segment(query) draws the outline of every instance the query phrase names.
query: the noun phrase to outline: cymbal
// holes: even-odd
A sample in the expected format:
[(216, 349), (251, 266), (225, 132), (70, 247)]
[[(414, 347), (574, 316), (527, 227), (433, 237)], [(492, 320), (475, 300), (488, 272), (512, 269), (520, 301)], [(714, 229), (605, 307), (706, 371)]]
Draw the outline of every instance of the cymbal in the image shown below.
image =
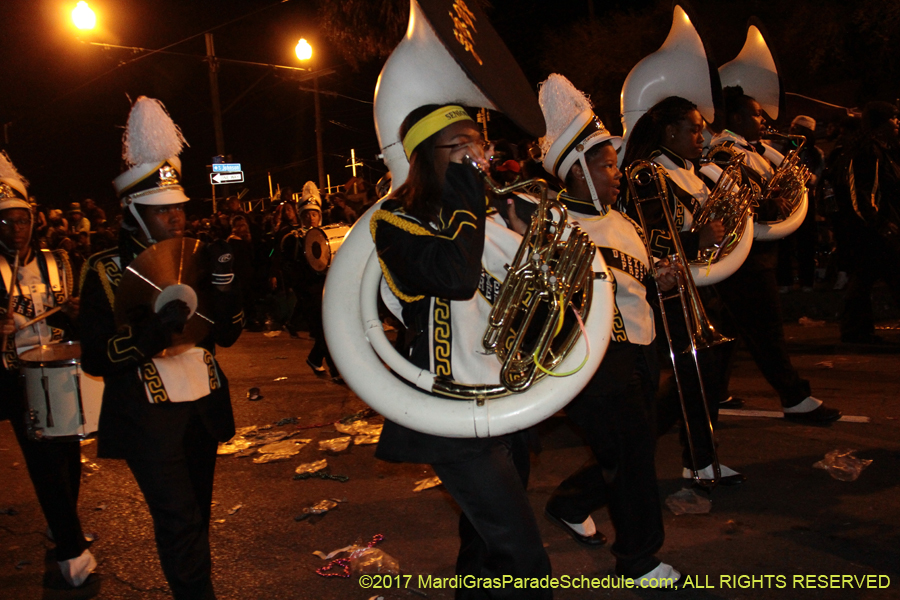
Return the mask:
[(186, 302), (191, 310), (191, 314), (182, 333), (172, 335), (172, 346), (164, 351), (161, 355), (176, 355), (192, 348), (207, 336), (213, 323), (211, 319), (211, 300), (207, 286), (203, 284), (209, 277), (204, 244), (194, 238), (180, 237), (159, 242), (147, 248), (125, 269), (115, 297), (115, 320), (118, 327), (128, 324), (135, 314), (155, 312), (172, 299), (180, 299)]

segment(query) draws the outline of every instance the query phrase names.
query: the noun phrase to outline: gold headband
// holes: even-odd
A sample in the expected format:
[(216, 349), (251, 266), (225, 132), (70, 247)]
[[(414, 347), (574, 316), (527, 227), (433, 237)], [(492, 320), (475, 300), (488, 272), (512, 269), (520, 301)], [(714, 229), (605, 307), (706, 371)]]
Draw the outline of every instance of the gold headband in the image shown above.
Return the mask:
[(402, 141), (407, 158), (410, 158), (412, 153), (418, 145), (426, 139), (454, 122), (465, 120), (473, 121), (465, 109), (457, 105), (447, 105), (436, 110), (424, 117), (412, 126)]

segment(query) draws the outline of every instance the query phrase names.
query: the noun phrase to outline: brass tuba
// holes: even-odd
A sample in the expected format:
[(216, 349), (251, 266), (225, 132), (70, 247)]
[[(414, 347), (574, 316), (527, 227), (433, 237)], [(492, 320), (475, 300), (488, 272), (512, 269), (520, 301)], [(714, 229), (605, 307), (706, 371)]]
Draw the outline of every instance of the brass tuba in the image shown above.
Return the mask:
[(722, 242), (710, 248), (701, 249), (698, 257), (689, 261), (692, 276), (697, 286), (713, 285), (733, 274), (748, 256), (753, 237), (753, 221), (752, 208), (759, 197), (759, 189), (752, 181), (745, 182), (741, 169), (744, 157), (740, 152), (731, 152), (724, 168), (720, 170), (713, 159), (709, 157), (701, 159), (701, 171), (708, 173), (717, 183), (701, 207), (693, 216), (691, 231), (695, 233), (708, 223), (722, 219), (725, 233)]
[[(559, 218), (565, 214), (545, 205), (526, 237), (529, 241), (510, 252), (509, 268), (502, 294), (511, 298), (506, 309), (496, 309), (501, 323), (505, 315), (520, 323), (538, 317), (524, 297), (539, 299), (559, 319), (574, 298), (583, 310), (589, 303), (591, 311), (585, 315), (585, 335), (550, 335), (545, 344), (525, 340), (506, 354), (506, 368), (483, 348), (484, 360), (498, 372), (494, 381), (464, 382), (447, 379), (415, 366), (398, 353), (386, 336), (377, 310), (382, 273), (369, 228), (377, 203), (358, 220), (346, 237), (329, 270), (324, 292), (323, 319), (328, 347), (344, 379), (356, 394), (388, 419), (420, 432), (447, 437), (490, 437), (521, 430), (547, 418), (567, 404), (589, 381), (601, 360), (611, 334), (613, 313), (612, 284), (600, 255), (587, 246), (571, 250), (565, 240), (579, 237), (570, 224)], [(388, 59), (379, 78), (374, 101), (376, 129), (384, 157), (396, 187), (405, 181), (409, 168), (398, 133), (401, 122), (413, 109), (426, 104), (450, 102), (499, 110), (533, 136), (542, 135), (545, 123), (532, 88), (477, 4), (458, 0), (412, 0), (408, 33)], [(544, 369), (575, 373), (565, 377), (543, 377), (543, 369), (529, 370), (523, 363), (535, 363), (535, 353)], [(501, 345), (514, 338), (501, 332), (497, 337)], [(488, 220), (488, 229), (502, 227)], [(537, 328), (543, 338), (544, 326)]]
[[(763, 133), (763, 138), (770, 139), (782, 139), (793, 145), (777, 167), (775, 173), (769, 182), (765, 196), (766, 201), (781, 200), (786, 201), (790, 209), (789, 215), (784, 218), (784, 222), (797, 222), (798, 227), (805, 217), (807, 209), (807, 184), (812, 175), (806, 166), (800, 162), (800, 152), (806, 141), (804, 136), (781, 134), (777, 130), (770, 128)], [(802, 211), (802, 218), (797, 219), (797, 215)]]
[[(713, 425), (708, 408), (704, 381), (698, 357), (698, 351), (731, 341), (717, 332), (707, 317), (685, 257), (684, 251), (669, 206), (669, 194), (665, 180), (665, 169), (650, 161), (638, 160), (627, 167), (624, 176), (636, 209), (642, 229), (647, 230), (643, 209), (643, 205), (649, 202), (660, 202), (675, 249), (675, 253), (670, 259), (682, 268), (674, 292), (665, 293), (657, 287), (660, 309), (680, 400), (691, 460), (693, 479), (699, 485), (714, 486), (721, 477), (721, 471), (715, 448)], [(690, 429), (690, 424), (675, 356), (682, 352), (691, 354), (697, 373), (710, 440), (714, 477), (709, 484), (700, 478)], [(666, 314), (665, 301), (677, 297), (681, 304), (691, 346), (685, 349), (674, 349), (669, 322)], [(652, 258), (649, 240), (644, 236), (645, 247), (650, 258), (652, 276), (657, 277), (658, 269)]]

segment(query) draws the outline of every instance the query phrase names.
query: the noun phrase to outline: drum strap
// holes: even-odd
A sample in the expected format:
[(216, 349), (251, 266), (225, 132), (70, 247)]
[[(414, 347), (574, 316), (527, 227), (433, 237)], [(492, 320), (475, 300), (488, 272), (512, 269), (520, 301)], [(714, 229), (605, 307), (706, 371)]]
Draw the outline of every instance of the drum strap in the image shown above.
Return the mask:
[(11, 269), (6, 257), (0, 256), (0, 275), (2, 275), (2, 279), (4, 286), (4, 290), (13, 290), (12, 273)]
[(42, 249), (41, 252), (43, 254), (47, 277), (51, 289), (54, 293), (61, 292), (62, 288), (60, 281), (60, 269), (56, 257), (51, 250), (46, 249)]

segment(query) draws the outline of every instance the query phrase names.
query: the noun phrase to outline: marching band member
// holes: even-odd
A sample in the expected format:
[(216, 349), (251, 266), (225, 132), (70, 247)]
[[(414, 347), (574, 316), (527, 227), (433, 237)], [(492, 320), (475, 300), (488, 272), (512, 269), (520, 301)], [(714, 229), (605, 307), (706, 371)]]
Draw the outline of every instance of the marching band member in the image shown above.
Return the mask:
[[(371, 229), (390, 293), (384, 299), (398, 309), (407, 328), (403, 348), (411, 363), (439, 374), (451, 375), (453, 360), (444, 335), (461, 336), (461, 331), (447, 331), (455, 305), (483, 302), (477, 294), (482, 276), (482, 255), (485, 247), (486, 203), (483, 184), (473, 169), (460, 163), (466, 155), (484, 160), (482, 136), (466, 110), (459, 106), (426, 105), (413, 110), (402, 124), (399, 134), (410, 163), (408, 177), (372, 216)], [(461, 544), (455, 572), (480, 577), (542, 577), (550, 574), (550, 561), (543, 547), (537, 525), (526, 495), (529, 461), (524, 432), (490, 438), (448, 438), (417, 432), (387, 419), (375, 455), (382, 460), (430, 464), (461, 509), (459, 528)], [(515, 590), (507, 588), (490, 590), (457, 590), (456, 598), (551, 598), (552, 590)]]
[[(654, 556), (665, 540), (654, 462), (656, 427), (651, 418), (658, 379), (653, 311), (647, 299), (650, 264), (638, 225), (614, 208), (621, 180), (616, 153), (622, 139), (612, 136), (592, 112), (590, 101), (565, 78), (554, 73), (540, 87), (540, 103), (547, 122), (547, 135), (541, 139), (544, 169), (566, 182), (559, 198), (568, 210), (569, 219), (588, 233), (614, 275), (616, 311), (611, 341), (600, 367), (586, 388), (564, 409), (573, 422), (582, 429), (595, 458), (560, 484), (547, 503), (545, 515), (583, 545), (600, 546), (606, 539), (596, 528), (590, 514), (606, 504), (617, 536), (611, 550), (616, 558), (616, 574), (633, 579), (639, 586), (677, 586), (682, 574)], [(668, 290), (676, 283), (673, 273), (664, 271), (657, 284)]]
[[(697, 255), (699, 250), (723, 242), (724, 229), (721, 219), (710, 222), (696, 233), (691, 232), (692, 216), (707, 200), (711, 191), (697, 172), (694, 162), (702, 156), (704, 121), (695, 104), (681, 97), (671, 96), (657, 103), (638, 120), (631, 132), (624, 154), (622, 165), (627, 166), (638, 160), (649, 160), (664, 168), (671, 203), (669, 207), (688, 261)], [(675, 359), (685, 400), (696, 463), (692, 460), (685, 425), (681, 423), (680, 432), (682, 446), (683, 478), (692, 479), (692, 468), (696, 467), (702, 480), (714, 479), (714, 449), (702, 404), (704, 397), (701, 391), (692, 356), (680, 352)], [(715, 348), (698, 352), (711, 425), (715, 427), (718, 415), (721, 353)], [(645, 209), (651, 249), (655, 258), (671, 256), (676, 251), (662, 209), (651, 205)], [(670, 331), (674, 348), (690, 348), (689, 333), (678, 298), (667, 301), (666, 316), (672, 320)], [(682, 419), (677, 387), (671, 386), (658, 408), (661, 433), (669, 430), (676, 421)], [(732, 485), (743, 483), (745, 476), (722, 465), (719, 484)], [(637, 220), (637, 205), (626, 199), (626, 213)], [(667, 347), (662, 354), (670, 355)]]
[(295, 255), (296, 265), (295, 282), (291, 284), (297, 295), (297, 304), (294, 315), (305, 317), (309, 327), (309, 333), (315, 342), (306, 359), (307, 365), (318, 375), (324, 375), (326, 371), (323, 362), (327, 365), (329, 375), (335, 383), (343, 383), (326, 344), (322, 321), (322, 300), (325, 277), (325, 273), (316, 272), (305, 258), (304, 249), (305, 232), (322, 225), (321, 196), (314, 182), (308, 181), (303, 187), (299, 211), (299, 215), (303, 236), (296, 239), (301, 248)]
[[(740, 334), (762, 374), (779, 395), (785, 418), (801, 422), (822, 424), (832, 422), (841, 417), (841, 411), (824, 405), (822, 401), (812, 396), (809, 382), (801, 378), (791, 363), (785, 343), (780, 302), (776, 280), (777, 242), (755, 240), (747, 259), (732, 276), (715, 286), (727, 309), (729, 328)], [(783, 156), (774, 149), (760, 141), (765, 121), (761, 106), (755, 99), (746, 95), (740, 86), (724, 87), (725, 129), (711, 139), (710, 147), (728, 146), (744, 154), (744, 173), (765, 190)], [(790, 209), (785, 197), (762, 203), (757, 212), (762, 220), (772, 220), (787, 215)]]
[(835, 179), (835, 192), (840, 212), (844, 217), (842, 225), (854, 260), (854, 269), (851, 273), (844, 307), (841, 314), (841, 341), (847, 343), (882, 344), (886, 341), (875, 333), (871, 293), (873, 286), (880, 278), (886, 283), (896, 303), (900, 303), (900, 211), (900, 120), (897, 107), (889, 102), (874, 101), (867, 104), (863, 112), (863, 132), (858, 142), (844, 151), (847, 155), (840, 158), (840, 170)]
[[(209, 527), (217, 444), (234, 436), (234, 423), (227, 380), (214, 359), (215, 345), (228, 347), (237, 340), (243, 325), (240, 296), (233, 282), (232, 256), (225, 242), (209, 245), (211, 282), (204, 282), (212, 296), (210, 333), (194, 348), (173, 358), (158, 355), (172, 345), (172, 335), (183, 330), (190, 311), (183, 300), (171, 300), (157, 311), (144, 315), (131, 315), (129, 324), (117, 328), (114, 316), (116, 292), (127, 266), (150, 245), (183, 236), (185, 224), (184, 204), (188, 201), (180, 184), (180, 152), (185, 140), (159, 101), (140, 96), (132, 108), (124, 140), (127, 170), (113, 181), (124, 211), (119, 247), (92, 256), (83, 271), (81, 323), (85, 372), (104, 377), (105, 387), (98, 434), (98, 456), (125, 459), (142, 492), (153, 519), (157, 549), (164, 574), (176, 599), (213, 599)], [(179, 359), (178, 368), (167, 367), (166, 361)]]
[[(78, 305), (77, 299), (70, 297), (65, 281), (73, 276), (64, 251), (36, 251), (32, 243), (33, 215), (26, 188), (26, 184), (4, 152), (0, 155), (0, 288), (4, 293), (0, 321), (3, 339), (3, 367), (0, 371), (0, 418), (9, 418), (26, 463), (29, 475), (56, 546), (55, 555), (65, 582), (75, 587), (83, 585), (96, 566), (78, 516), (77, 507), (81, 477), (81, 453), (79, 440), (37, 441), (29, 438), (26, 425), (28, 409), (22, 379), (19, 372), (18, 351), (28, 347), (50, 344), (71, 338)], [(55, 305), (62, 305), (61, 311), (27, 327), (22, 326)], [(11, 315), (6, 313), (9, 298), (13, 298)]]

